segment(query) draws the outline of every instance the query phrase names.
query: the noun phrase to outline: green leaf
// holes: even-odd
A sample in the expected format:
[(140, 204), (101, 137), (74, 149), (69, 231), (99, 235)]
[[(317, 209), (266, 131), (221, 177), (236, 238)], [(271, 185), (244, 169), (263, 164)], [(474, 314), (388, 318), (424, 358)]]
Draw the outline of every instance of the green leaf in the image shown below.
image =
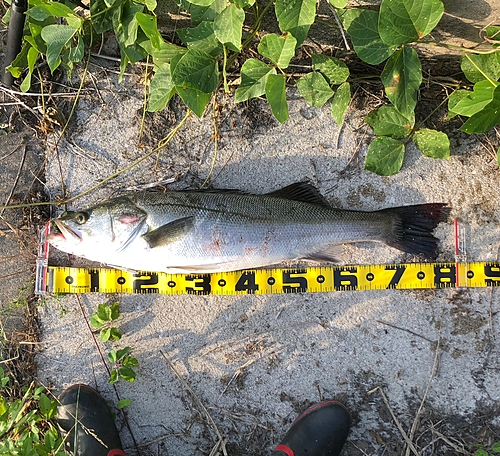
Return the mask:
[(159, 50), (161, 49), (161, 42), (164, 41), (159, 32), (157, 26), (157, 20), (156, 16), (152, 16), (141, 12), (136, 12), (136, 19), (139, 25), (142, 29), (146, 36), (150, 39), (153, 46), (154, 47)]
[(126, 347), (122, 349), (117, 351), (116, 353), (116, 357), (117, 361), (123, 360), (122, 359), (126, 356), (127, 356), (131, 349), (131, 347)]
[(147, 109), (150, 112), (160, 111), (164, 109), (174, 94), (176, 90), (175, 86), (172, 81), (171, 75), (170, 64), (166, 63), (157, 69), (150, 84), (149, 97), (149, 101)]
[(28, 64), (27, 57), (30, 47), (25, 45), (24, 45), (20, 53), (16, 57), (12, 63), (5, 69), (10, 71), (12, 75), (16, 78), (20, 77), (24, 69)]
[(111, 315), (110, 313), (111, 320), (116, 320), (120, 315), (120, 308), (118, 303), (116, 302), (114, 302), (111, 306)]
[(306, 38), (309, 31), (310, 27), (314, 21), (316, 13), (316, 0), (277, 0), (275, 6), (276, 16), (278, 20), (280, 29), (283, 32), (289, 31), (297, 40), (297, 47), (301, 45)]
[(461, 64), (461, 68), (468, 80), (474, 83), (482, 81), (488, 78), (496, 82), (500, 77), (500, 63), (497, 53), (493, 54), (487, 54), (483, 55), (479, 54), (468, 54), (462, 55), (460, 60)]
[(47, 52), (47, 46), (41, 36), (41, 32), (43, 28), (49, 25), (53, 25), (55, 23), (55, 19), (52, 15), (46, 19), (42, 21), (38, 21), (32, 18), (28, 19), (28, 25), (32, 36), (25, 35), (25, 40), (27, 41), (41, 53), (46, 54)]
[(107, 342), (109, 340), (111, 333), (111, 329), (109, 328), (105, 328), (100, 331), (100, 338), (103, 343)]
[(392, 55), (397, 48), (398, 45), (390, 46), (383, 42), (378, 31), (378, 13), (374, 11), (357, 9), (348, 9), (341, 17), (345, 28), (351, 37), (354, 48), (360, 59), (372, 65), (376, 65), (382, 62)]
[(470, 117), (479, 112), (491, 102), (494, 96), (495, 86), (487, 81), (482, 81), (475, 84), (473, 92), (467, 91), (459, 91), (462, 92), (467, 92), (468, 96), (461, 99), (453, 106), (453, 113)]
[(69, 60), (72, 62), (79, 62), (83, 59), (84, 55), (84, 43), (83, 38), (81, 38), (78, 34), (78, 39), (77, 46), (72, 47), (70, 50), (69, 56)]
[(381, 76), (381, 80), (385, 87), (386, 94), (389, 99), (404, 116), (408, 117), (413, 114), (417, 101), (418, 90), (422, 81), (421, 65), (415, 50), (407, 47), (404, 47), (395, 53), (391, 57), (387, 62)]
[(108, 384), (115, 384), (118, 380), (118, 370), (116, 369), (114, 369), (111, 371), (111, 375), (109, 381), (108, 379)]
[(338, 88), (336, 92), (332, 101), (332, 115), (339, 127), (342, 123), (344, 114), (349, 104), (351, 96), (350, 90), (350, 86), (349, 82), (345, 82)]
[(311, 72), (300, 78), (297, 82), (297, 86), (301, 94), (310, 105), (314, 107), (321, 107), (334, 95), (334, 91), (330, 87), (324, 76), (320, 73), (316, 72)]
[(108, 358), (111, 363), (116, 363), (117, 361), (117, 355), (115, 351), (113, 350), (111, 350), (108, 354)]
[[(122, 49), (129, 47), (134, 45), (137, 39), (139, 23), (136, 17), (137, 13), (142, 12), (144, 7), (130, 0), (127, 0), (122, 4), (121, 9), (117, 9), (113, 17), (113, 25), (116, 38)], [(127, 53), (128, 58), (132, 61), (131, 56)]]
[(484, 133), (497, 125), (500, 121), (500, 84), (494, 91), (492, 101), (488, 104), (480, 111), (473, 115), (460, 129), (460, 130), (470, 134), (474, 133), (479, 134)]
[(284, 123), (288, 118), (288, 108), (285, 91), (285, 86), (286, 80), (284, 75), (280, 75), (270, 74), (267, 79), (265, 90), (266, 96), (275, 117), (280, 123)]
[(332, 5), (336, 8), (345, 8), (349, 0), (329, 0)]
[(81, 26), (81, 18), (70, 8), (63, 3), (55, 2), (51, 2), (35, 6), (26, 11), (26, 15), (38, 21), (43, 21), (49, 17), (61, 17), (77, 19)]
[(203, 6), (192, 4), (190, 8), (191, 20), (193, 26), (196, 26), (205, 21), (213, 22), (216, 17), (226, 8), (226, 0), (215, 0), (213, 3), (207, 6)]
[(256, 0), (230, 0), (231, 2), (239, 8), (245, 9), (250, 7), (254, 5)]
[(465, 90), (455, 90), (450, 96), (448, 100), (448, 108), (449, 112), (446, 118), (450, 119), (458, 115), (454, 110), (455, 106), (461, 101), (465, 98), (469, 96), (472, 92)]
[(124, 400), (120, 400), (117, 404), (117, 408), (120, 409), (124, 408), (125, 407), (130, 405), (131, 404), (131, 400), (129, 399), (122, 399)]
[(174, 57), (179, 57), (183, 55), (187, 52), (186, 48), (178, 46), (168, 43), (162, 42), (159, 50), (152, 48), (151, 53), (153, 60), (154, 64), (160, 67), (165, 63), (170, 63)]
[(272, 67), (256, 59), (247, 59), (241, 69), (241, 84), (237, 89), (235, 95), (235, 102), (238, 103), (253, 98), (258, 97), (264, 94), (268, 76), (271, 74), (276, 74), (276, 70)]
[(270, 60), (282, 69), (287, 68), (291, 59), (294, 55), (297, 41), (291, 34), (286, 33), (281, 36), (274, 34), (265, 35), (262, 39), (258, 47), (258, 52), (263, 56)]
[(172, 82), (179, 88), (194, 89), (209, 94), (216, 90), (218, 83), (218, 72), (217, 61), (205, 51), (197, 49), (191, 49), (181, 57), (172, 72)]
[(418, 131), (417, 131), (413, 137), (414, 142), (418, 148), (425, 156), (438, 159), (439, 158), (444, 158), (449, 160), (450, 156), (450, 144), (448, 136), (444, 132), (428, 129), (423, 129)]
[(102, 34), (109, 30), (113, 27), (113, 17), (116, 10), (119, 10), (119, 4), (109, 10), (104, 0), (90, 0), (90, 10), (92, 25), (95, 30), (98, 34)]
[(95, 313), (91, 316), (90, 320), (91, 326), (96, 329), (97, 329), (101, 328), (104, 324), (104, 322), (100, 319), (96, 313)]
[(107, 305), (103, 304), (99, 304), (98, 306), (97, 313), (97, 317), (104, 322), (105, 321), (109, 321), (111, 317), (111, 308)]
[(191, 4), (206, 7), (211, 5), (214, 1), (215, 0), (186, 0)]
[(496, 48), (500, 47), (500, 27), (498, 26), (490, 26), (486, 28), (486, 32), (488, 37), (492, 42), (492, 48)]
[(380, 9), (379, 25), (378, 26), (380, 35), (383, 41), (389, 45), (402, 45), (419, 40), (431, 32), (441, 19), (444, 11), (444, 4), (439, 0), (383, 0)]
[(131, 356), (129, 356), (124, 360), (123, 365), (124, 366), (132, 367), (134, 366), (138, 366), (139, 364), (136, 358)]
[(241, 49), (242, 29), (243, 23), (245, 19), (245, 15), (244, 11), (233, 4), (231, 4), (224, 9), (217, 17), (214, 21), (213, 25), (215, 34), (218, 40), (232, 50), (237, 52)]
[(188, 89), (180, 87), (176, 87), (177, 92), (184, 102), (188, 108), (192, 110), (200, 119), (204, 112), (207, 105), (212, 97), (212, 93), (205, 93), (198, 90), (192, 89)]
[(477, 451), (476, 449), (475, 456), (490, 456), (488, 452), (482, 449), (478, 449)]
[(214, 32), (214, 26), (213, 22), (203, 21), (195, 28), (187, 28), (178, 30), (177, 33), (180, 39), (186, 44), (189, 49), (199, 49), (204, 51), (215, 57), (221, 54), (223, 50), (222, 45), (217, 38)]
[(120, 376), (125, 380), (129, 382), (132, 382), (136, 380), (137, 376), (135, 372), (132, 368), (128, 367), (121, 367), (119, 370)]
[(386, 176), (390, 176), (396, 174), (401, 168), (404, 156), (404, 146), (400, 141), (387, 137), (380, 137), (373, 140), (370, 145), (367, 154), (365, 165), (365, 169), (379, 175)]
[(40, 396), (39, 404), (40, 412), (45, 416), (47, 416), (51, 410), (51, 402), (49, 398), (43, 393)]
[(47, 44), (47, 63), (52, 73), (61, 63), (60, 54), (64, 46), (68, 44), (77, 31), (75, 28), (67, 25), (49, 25), (42, 30), (41, 35), (44, 40)]
[(349, 76), (349, 69), (345, 63), (334, 57), (327, 56), (322, 54), (314, 54), (312, 57), (312, 66), (313, 70), (322, 73), (325, 77), (330, 85), (338, 85), (344, 83)]
[(157, 1), (155, 0), (143, 0), (143, 2), (150, 12), (152, 12), (156, 9), (157, 5)]
[(114, 328), (111, 328), (110, 333), (113, 338), (118, 341), (120, 340), (122, 336), (120, 331), (116, 328), (112, 327)]
[(366, 117), (364, 119), (368, 125), (372, 128), (375, 134), (381, 136), (389, 136), (393, 138), (403, 138), (409, 135), (413, 126), (414, 122), (411, 122), (404, 116), (392, 105), (384, 105), (371, 113)]
[(37, 58), (39, 54), (38, 50), (34, 47), (30, 47), (27, 54), (28, 66), (29, 71), (27, 75), (23, 81), (20, 87), (22, 92), (26, 92), (30, 89), (31, 83), (31, 79), (36, 61)]

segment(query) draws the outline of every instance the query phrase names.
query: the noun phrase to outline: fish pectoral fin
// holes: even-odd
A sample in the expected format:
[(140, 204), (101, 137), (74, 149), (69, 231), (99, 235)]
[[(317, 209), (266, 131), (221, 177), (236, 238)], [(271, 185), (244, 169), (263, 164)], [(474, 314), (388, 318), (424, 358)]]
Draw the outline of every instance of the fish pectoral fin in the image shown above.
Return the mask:
[(295, 201), (303, 202), (313, 204), (327, 208), (332, 208), (325, 199), (314, 186), (306, 182), (298, 182), (278, 190), (268, 193), (263, 196), (280, 198)]
[(309, 260), (307, 261), (321, 262), (338, 263), (342, 262), (341, 258), (345, 247), (341, 244), (337, 244), (330, 246), (325, 250), (323, 250), (318, 252), (314, 252), (306, 257), (300, 258), (303, 260)]
[(147, 242), (150, 248), (153, 248), (170, 244), (184, 236), (192, 229), (194, 222), (194, 216), (181, 218), (162, 226), (143, 235), (143, 237)]

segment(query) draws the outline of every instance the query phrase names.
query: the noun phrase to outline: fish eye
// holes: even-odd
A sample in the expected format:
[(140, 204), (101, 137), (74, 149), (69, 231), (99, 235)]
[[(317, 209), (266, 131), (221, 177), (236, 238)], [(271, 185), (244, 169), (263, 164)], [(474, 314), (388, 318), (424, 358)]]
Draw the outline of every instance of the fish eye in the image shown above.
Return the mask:
[(76, 214), (75, 219), (76, 222), (81, 225), (81, 224), (85, 223), (88, 219), (88, 213), (84, 212), (80, 212)]

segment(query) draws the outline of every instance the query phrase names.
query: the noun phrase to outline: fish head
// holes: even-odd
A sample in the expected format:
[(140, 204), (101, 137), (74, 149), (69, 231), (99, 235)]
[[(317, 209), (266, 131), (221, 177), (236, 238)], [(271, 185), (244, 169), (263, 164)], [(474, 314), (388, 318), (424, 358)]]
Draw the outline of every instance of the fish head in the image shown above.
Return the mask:
[(140, 233), (142, 228), (146, 231), (145, 223), (147, 216), (145, 212), (138, 208), (126, 197), (122, 197), (82, 210), (65, 212), (54, 221), (56, 230), (48, 236), (49, 243), (60, 250), (72, 254), (93, 259), (103, 258), (108, 253), (115, 253), (124, 250), (136, 237)]

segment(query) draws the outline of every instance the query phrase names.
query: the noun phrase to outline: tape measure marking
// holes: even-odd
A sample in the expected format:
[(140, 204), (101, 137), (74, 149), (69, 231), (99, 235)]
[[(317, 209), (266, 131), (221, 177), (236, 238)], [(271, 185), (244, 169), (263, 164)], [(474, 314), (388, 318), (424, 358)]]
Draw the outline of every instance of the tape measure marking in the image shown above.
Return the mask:
[[(427, 289), (500, 286), (500, 263), (486, 262), (478, 263), (420, 263), (381, 265), (357, 265), (296, 268), (280, 268), (257, 270), (247, 270), (223, 273), (174, 275), (154, 272), (144, 272), (136, 273), (104, 268), (96, 269), (73, 268), (48, 266), (46, 270), (48, 279), (44, 292), (59, 293), (87, 293), (91, 292), (112, 293), (155, 293), (173, 295), (191, 294), (200, 295), (284, 294), (290, 293), (388, 289)], [(36, 288), (44, 288), (43, 283)]]

